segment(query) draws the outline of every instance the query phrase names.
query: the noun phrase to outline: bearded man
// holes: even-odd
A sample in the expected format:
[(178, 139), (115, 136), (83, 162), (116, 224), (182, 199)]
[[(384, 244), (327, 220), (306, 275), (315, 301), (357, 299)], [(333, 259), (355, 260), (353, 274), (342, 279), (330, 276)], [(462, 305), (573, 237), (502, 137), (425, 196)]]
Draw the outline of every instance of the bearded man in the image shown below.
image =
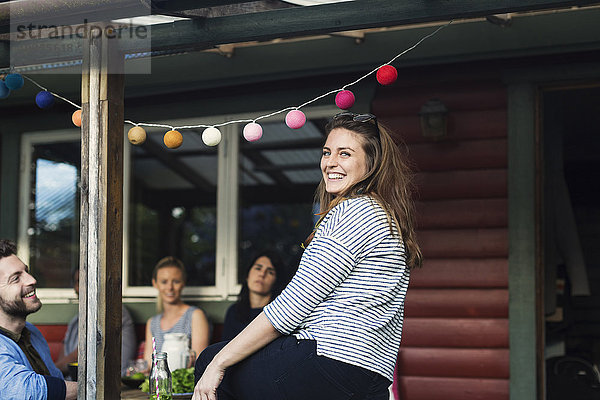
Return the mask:
[(38, 311), (43, 306), (36, 294), (36, 280), (29, 272), (28, 267), (17, 257), (15, 243), (0, 238), (0, 397), (4, 400), (71, 400), (77, 398), (77, 383), (65, 381), (61, 372), (54, 364), (51, 358), (48, 344), (38, 329), (26, 320), (27, 315)]

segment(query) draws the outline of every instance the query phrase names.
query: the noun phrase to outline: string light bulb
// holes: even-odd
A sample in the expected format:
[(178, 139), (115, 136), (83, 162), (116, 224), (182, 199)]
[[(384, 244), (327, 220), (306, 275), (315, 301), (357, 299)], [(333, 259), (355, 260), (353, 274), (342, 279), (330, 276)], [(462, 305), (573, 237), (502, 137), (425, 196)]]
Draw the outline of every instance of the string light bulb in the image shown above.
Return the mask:
[(0, 80), (0, 99), (4, 99), (7, 98), (10, 94), (10, 89), (8, 88), (3, 80)]
[(348, 90), (343, 90), (339, 92), (338, 92), (335, 98), (335, 102), (336, 106), (343, 110), (346, 110), (350, 108), (354, 105), (355, 101), (355, 98), (354, 93)]
[(398, 72), (397, 72), (396, 68), (390, 65), (383, 65), (377, 70), (376, 77), (377, 81), (382, 85), (389, 85), (395, 82), (398, 76)]
[(245, 139), (249, 142), (257, 141), (258, 140), (262, 137), (263, 133), (263, 131), (262, 126), (255, 122), (251, 122), (246, 125), (243, 130), (243, 135)]
[(289, 112), (288, 112), (285, 118), (286, 125), (290, 128), (293, 129), (298, 129), (304, 126), (304, 125), (306, 121), (306, 117), (304, 113), (302, 111), (298, 110), (293, 110)]
[(82, 123), (82, 110), (76, 110), (72, 115), (72, 121), (75, 126), (80, 127), (81, 127)]
[(139, 145), (144, 143), (145, 142), (147, 138), (147, 134), (145, 130), (141, 127), (139, 126), (135, 126), (128, 130), (128, 138), (129, 142), (135, 145)]
[(36, 97), (35, 101), (39, 108), (45, 109), (50, 108), (54, 103), (54, 96), (48, 91), (44, 90), (39, 92), (36, 96)]
[(167, 147), (171, 149), (175, 149), (181, 146), (183, 141), (183, 137), (181, 133), (179, 131), (175, 130), (170, 130), (165, 133), (165, 134), (163, 138), (164, 143)]
[(17, 90), (23, 87), (24, 83), (24, 80), (21, 74), (16, 73), (12, 73), (5, 76), (5, 83), (7, 87), (11, 90)]
[(214, 127), (209, 127), (204, 130), (202, 134), (202, 141), (208, 146), (214, 146), (218, 145), (221, 141), (222, 137), (220, 130)]

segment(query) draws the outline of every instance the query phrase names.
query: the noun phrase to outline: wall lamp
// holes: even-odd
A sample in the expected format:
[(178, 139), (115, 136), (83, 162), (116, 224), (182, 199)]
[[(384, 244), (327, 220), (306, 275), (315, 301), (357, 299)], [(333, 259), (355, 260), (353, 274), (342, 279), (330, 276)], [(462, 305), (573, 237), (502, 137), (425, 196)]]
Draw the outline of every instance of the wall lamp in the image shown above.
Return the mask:
[(439, 140), (447, 136), (447, 115), (448, 111), (445, 105), (438, 99), (431, 99), (422, 106), (419, 113), (421, 125), (421, 132), (423, 136), (435, 140)]

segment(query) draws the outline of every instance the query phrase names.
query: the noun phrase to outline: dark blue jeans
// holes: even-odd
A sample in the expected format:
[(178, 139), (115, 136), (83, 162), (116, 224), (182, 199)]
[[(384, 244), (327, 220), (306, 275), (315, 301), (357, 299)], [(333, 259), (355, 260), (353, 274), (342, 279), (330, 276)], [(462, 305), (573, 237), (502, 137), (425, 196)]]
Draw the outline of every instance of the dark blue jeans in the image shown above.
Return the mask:
[[(391, 382), (377, 373), (339, 361), (316, 355), (316, 342), (311, 340), (298, 340), (292, 336), (282, 336), (246, 359), (228, 369), (218, 390), (217, 395), (219, 400), (280, 400), (350, 400), (389, 400), (388, 388)], [(206, 367), (214, 357), (228, 342), (222, 342), (210, 346), (203, 351), (196, 361), (195, 372), (195, 383), (199, 380)]]

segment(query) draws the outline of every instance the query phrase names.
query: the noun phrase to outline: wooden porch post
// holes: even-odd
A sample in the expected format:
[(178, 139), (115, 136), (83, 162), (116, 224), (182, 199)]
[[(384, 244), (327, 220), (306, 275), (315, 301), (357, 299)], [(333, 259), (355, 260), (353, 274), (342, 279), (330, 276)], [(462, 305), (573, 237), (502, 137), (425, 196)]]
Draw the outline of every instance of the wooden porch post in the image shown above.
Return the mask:
[(122, 201), (123, 171), (123, 56), (118, 52), (117, 40), (108, 38), (96, 27), (84, 43), (84, 57), (82, 73), (82, 145), (81, 176), (80, 283), (78, 365), (78, 399), (111, 400), (120, 399), (121, 319), (122, 236), (123, 230)]

